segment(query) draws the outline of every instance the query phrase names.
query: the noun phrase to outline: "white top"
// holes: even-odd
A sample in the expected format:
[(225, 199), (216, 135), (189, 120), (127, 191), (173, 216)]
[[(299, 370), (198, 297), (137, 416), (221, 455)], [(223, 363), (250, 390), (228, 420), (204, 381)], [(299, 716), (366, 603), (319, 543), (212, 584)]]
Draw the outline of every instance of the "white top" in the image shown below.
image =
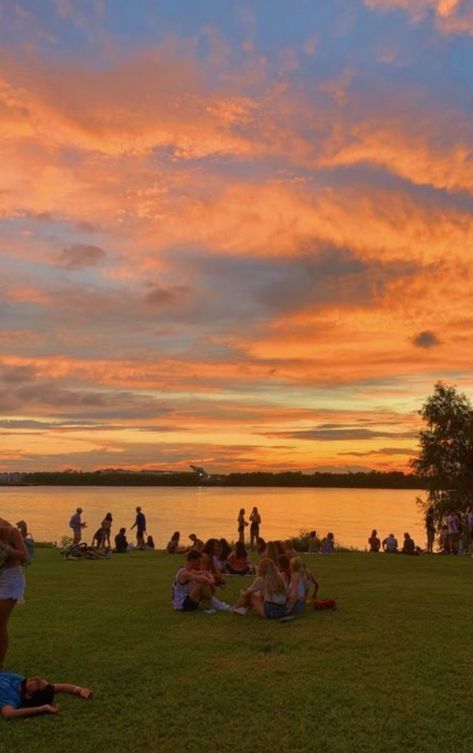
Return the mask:
[(177, 573), (175, 577), (172, 589), (172, 596), (173, 608), (176, 610), (181, 610), (184, 602), (187, 596), (189, 595), (192, 585), (191, 581), (186, 582), (188, 583), (183, 584), (179, 582), (179, 578), (182, 573), (186, 571), (186, 567), (182, 567)]

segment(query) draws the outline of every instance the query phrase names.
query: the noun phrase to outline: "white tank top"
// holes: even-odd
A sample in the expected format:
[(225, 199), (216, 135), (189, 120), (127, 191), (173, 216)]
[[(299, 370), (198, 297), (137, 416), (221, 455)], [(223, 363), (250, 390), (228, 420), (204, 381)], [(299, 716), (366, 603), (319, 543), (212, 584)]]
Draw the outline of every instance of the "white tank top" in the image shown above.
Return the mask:
[(183, 584), (179, 582), (179, 578), (182, 573), (186, 571), (186, 567), (182, 567), (177, 573), (175, 577), (172, 589), (172, 598), (173, 608), (177, 610), (182, 609), (183, 604), (191, 589), (192, 585), (191, 581), (186, 582), (188, 583)]

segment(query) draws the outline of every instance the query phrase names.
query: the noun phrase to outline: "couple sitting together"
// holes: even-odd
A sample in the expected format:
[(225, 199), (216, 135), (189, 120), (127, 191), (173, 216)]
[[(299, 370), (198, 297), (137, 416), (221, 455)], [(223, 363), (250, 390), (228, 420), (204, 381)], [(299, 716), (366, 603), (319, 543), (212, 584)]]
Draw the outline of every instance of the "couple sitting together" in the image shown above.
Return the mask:
[(298, 616), (303, 610), (310, 587), (311, 580), (299, 557), (290, 560), (290, 571), (286, 579), (278, 569), (274, 561), (268, 558), (262, 558), (257, 568), (257, 576), (251, 585), (241, 593), (237, 603), (233, 607), (217, 599), (215, 595), (216, 585), (215, 580), (210, 572), (202, 569), (202, 554), (192, 549), (187, 555), (187, 563), (176, 574), (173, 586), (172, 596), (174, 609), (188, 612), (197, 610), (200, 602), (207, 601), (213, 609), (220, 611), (231, 611), (238, 614), (247, 614), (250, 608), (254, 608), (258, 615), (267, 619), (279, 619)]

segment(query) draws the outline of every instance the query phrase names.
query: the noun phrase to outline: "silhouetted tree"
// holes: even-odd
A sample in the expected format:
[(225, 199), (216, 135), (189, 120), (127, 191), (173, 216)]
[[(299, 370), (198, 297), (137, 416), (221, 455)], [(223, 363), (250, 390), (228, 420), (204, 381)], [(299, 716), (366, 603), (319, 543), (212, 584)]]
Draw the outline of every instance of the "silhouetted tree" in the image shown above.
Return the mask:
[(438, 382), (435, 386), (433, 395), (428, 398), (419, 412), (427, 425), (425, 429), (421, 430), (419, 435), (420, 447), (419, 457), (412, 462), (413, 470), (428, 481), (428, 501), (426, 507), (431, 507), (435, 520), (440, 521), (449, 510), (467, 510), (473, 503), (473, 408), (468, 398), (454, 387)]

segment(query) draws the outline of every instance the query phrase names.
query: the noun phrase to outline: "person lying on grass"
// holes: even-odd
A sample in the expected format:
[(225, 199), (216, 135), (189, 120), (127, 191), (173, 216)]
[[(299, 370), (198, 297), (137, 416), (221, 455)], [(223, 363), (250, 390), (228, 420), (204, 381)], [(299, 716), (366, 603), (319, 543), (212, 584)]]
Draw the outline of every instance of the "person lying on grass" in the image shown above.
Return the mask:
[(180, 568), (175, 577), (172, 590), (172, 601), (174, 609), (178, 611), (191, 612), (197, 610), (201, 601), (209, 601), (212, 608), (221, 611), (231, 611), (231, 606), (219, 600), (214, 596), (216, 587), (214, 578), (211, 573), (202, 569), (202, 553), (195, 550), (188, 551), (186, 565)]
[(57, 683), (53, 684), (38, 676), (34, 676), (26, 678), (15, 673), (7, 672), (0, 672), (0, 708), (2, 717), (7, 720), (46, 713), (50, 714), (59, 712), (59, 707), (53, 704), (55, 693), (68, 693), (88, 700), (93, 694), (90, 689), (67, 683)]

